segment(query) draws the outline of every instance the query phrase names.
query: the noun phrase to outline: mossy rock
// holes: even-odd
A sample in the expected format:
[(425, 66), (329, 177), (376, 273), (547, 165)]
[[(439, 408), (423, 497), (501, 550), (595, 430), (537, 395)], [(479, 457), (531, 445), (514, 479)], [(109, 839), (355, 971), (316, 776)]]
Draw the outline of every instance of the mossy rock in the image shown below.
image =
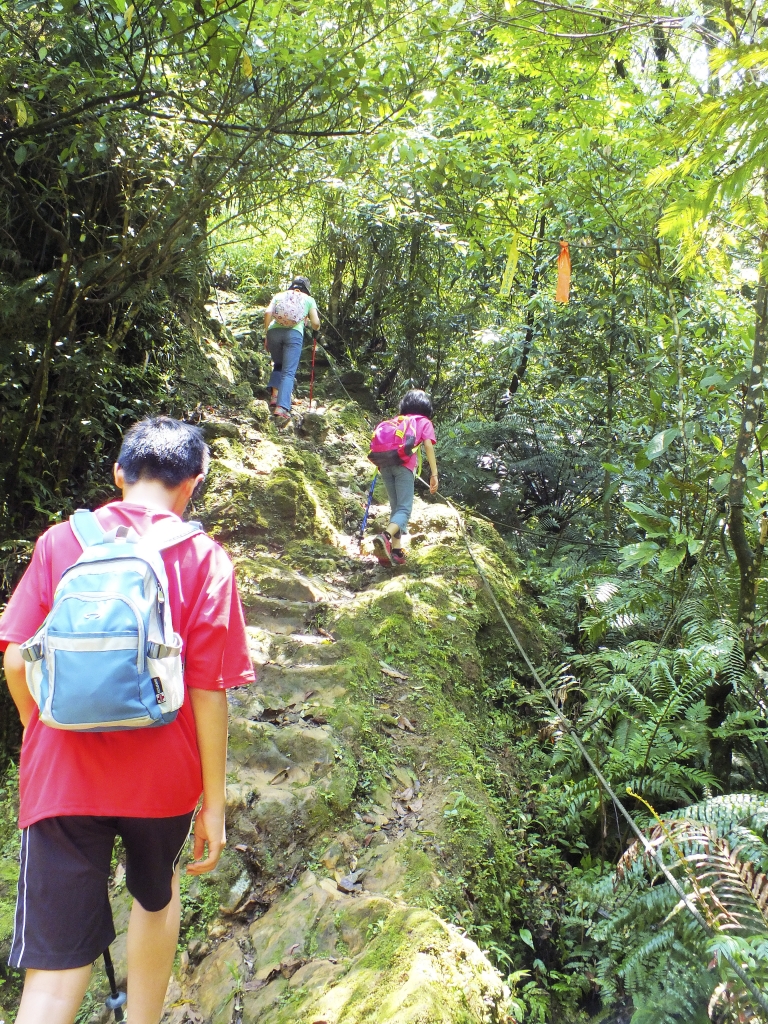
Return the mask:
[(240, 440), (240, 427), (230, 420), (218, 420), (212, 419), (203, 421), (200, 425), (203, 435), (208, 443), (219, 438), (228, 438)]
[(334, 529), (331, 517), (322, 502), (321, 496), (311, 484), (303, 471), (284, 467), (271, 474), (267, 481), (265, 489), (265, 513), (270, 525), (270, 535), (276, 539), (292, 540), (298, 537), (311, 537), (333, 543)]
[(269, 524), (260, 510), (265, 502), (265, 491), (263, 479), (251, 471), (230, 465), (220, 459), (212, 459), (207, 483), (199, 513), (207, 529), (218, 538), (225, 540), (236, 537), (263, 536), (269, 530)]
[[(405, 907), (379, 896), (346, 897), (337, 892), (331, 879), (319, 881), (307, 872), (288, 901), (272, 909), (251, 927), (249, 936), (256, 953), (255, 977), (267, 978), (293, 957), (309, 960), (290, 979), (287, 985), (278, 983), (277, 999), (261, 992), (259, 1000), (244, 1005), (243, 1024), (307, 1024), (321, 1019), (339, 1024), (500, 1024), (508, 1019), (505, 1012), (507, 992), (500, 977), (476, 946), (429, 910)], [(266, 990), (276, 983), (268, 980)]]

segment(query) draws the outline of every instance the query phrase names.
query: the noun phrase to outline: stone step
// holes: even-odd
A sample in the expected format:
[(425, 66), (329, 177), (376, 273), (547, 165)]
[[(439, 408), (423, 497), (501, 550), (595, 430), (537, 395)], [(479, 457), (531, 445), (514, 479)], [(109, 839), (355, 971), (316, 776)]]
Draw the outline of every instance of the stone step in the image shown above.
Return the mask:
[(286, 635), (273, 636), (269, 649), (269, 662), (281, 667), (293, 667), (298, 666), (315, 667), (326, 666), (334, 663), (342, 657), (339, 646), (328, 639), (319, 635), (294, 633)]
[(266, 707), (277, 708), (311, 700), (324, 706), (329, 706), (346, 692), (349, 684), (351, 669), (349, 665), (334, 664), (324, 665), (303, 665), (287, 667), (270, 663), (262, 665), (259, 669), (257, 681), (253, 688), (253, 692)]
[(250, 626), (256, 626), (275, 634), (284, 634), (299, 633), (305, 628), (310, 617), (315, 614), (321, 606), (319, 604), (300, 601), (294, 601), (251, 595), (243, 602), (246, 622)]

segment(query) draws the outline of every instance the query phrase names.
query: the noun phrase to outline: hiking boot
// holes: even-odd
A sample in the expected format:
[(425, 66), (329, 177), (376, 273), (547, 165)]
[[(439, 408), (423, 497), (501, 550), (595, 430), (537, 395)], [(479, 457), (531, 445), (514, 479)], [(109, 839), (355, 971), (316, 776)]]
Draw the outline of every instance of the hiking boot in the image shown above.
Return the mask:
[(401, 548), (392, 548), (391, 555), (392, 563), (396, 565), (404, 565), (406, 562), (406, 556), (405, 551)]
[(374, 553), (381, 565), (389, 566), (393, 565), (391, 536), (384, 530), (382, 533), (374, 538), (373, 543)]

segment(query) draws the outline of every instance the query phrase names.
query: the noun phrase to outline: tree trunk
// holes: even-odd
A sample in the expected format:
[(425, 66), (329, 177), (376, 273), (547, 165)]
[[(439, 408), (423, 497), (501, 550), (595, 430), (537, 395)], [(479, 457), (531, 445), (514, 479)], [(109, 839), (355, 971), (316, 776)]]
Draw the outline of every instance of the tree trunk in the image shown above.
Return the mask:
[[(768, 288), (764, 271), (761, 269), (755, 302), (755, 319), (754, 342), (751, 368), (729, 486), (728, 497), (730, 506), (729, 533), (739, 570), (740, 578), (738, 620), (743, 631), (745, 659), (747, 663), (754, 654), (754, 636), (757, 590), (766, 538), (766, 527), (762, 524), (753, 549), (750, 543), (744, 512), (747, 478), (747, 463), (754, 443), (756, 431), (764, 410), (763, 386), (767, 343)], [(768, 237), (763, 237), (762, 252), (768, 245)]]
[(526, 328), (521, 356), (517, 366), (513, 373), (509, 388), (509, 396), (515, 395), (526, 373), (528, 361), (533, 342), (534, 322), (534, 311), (530, 303), (538, 292), (543, 258), (546, 217), (542, 212), (538, 233), (539, 241), (534, 260), (534, 265), (528, 295), (528, 308), (526, 318)]
[[(730, 779), (732, 767), (732, 760), (733, 742), (729, 739), (718, 738), (710, 735), (709, 739), (710, 757), (710, 769), (712, 773), (720, 782), (725, 793), (730, 792)], [(717, 730), (723, 723), (727, 715), (727, 700), (732, 690), (732, 684), (715, 682), (707, 687), (705, 693), (705, 704), (708, 710), (707, 723), (708, 730)]]

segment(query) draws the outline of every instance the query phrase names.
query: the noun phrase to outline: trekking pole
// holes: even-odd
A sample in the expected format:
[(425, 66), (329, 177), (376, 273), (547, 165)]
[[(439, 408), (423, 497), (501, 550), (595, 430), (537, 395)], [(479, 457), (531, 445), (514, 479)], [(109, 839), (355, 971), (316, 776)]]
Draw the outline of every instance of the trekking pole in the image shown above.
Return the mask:
[(313, 388), (315, 369), (315, 360), (318, 335), (319, 331), (313, 331), (313, 344), (311, 366), (309, 397), (309, 409), (312, 410)]
[(377, 470), (372, 481), (368, 492), (366, 505), (364, 515), (357, 535), (360, 541), (362, 541), (367, 524), (368, 518), (373, 496), (375, 486), (378, 476), (378, 470)]
[(125, 1017), (122, 1007), (125, 1005), (127, 997), (125, 993), (117, 989), (114, 967), (108, 947), (103, 954), (105, 969), (110, 989), (110, 995), (105, 1001), (106, 1009), (114, 1014), (116, 1024), (121, 1024), (125, 1021)]

